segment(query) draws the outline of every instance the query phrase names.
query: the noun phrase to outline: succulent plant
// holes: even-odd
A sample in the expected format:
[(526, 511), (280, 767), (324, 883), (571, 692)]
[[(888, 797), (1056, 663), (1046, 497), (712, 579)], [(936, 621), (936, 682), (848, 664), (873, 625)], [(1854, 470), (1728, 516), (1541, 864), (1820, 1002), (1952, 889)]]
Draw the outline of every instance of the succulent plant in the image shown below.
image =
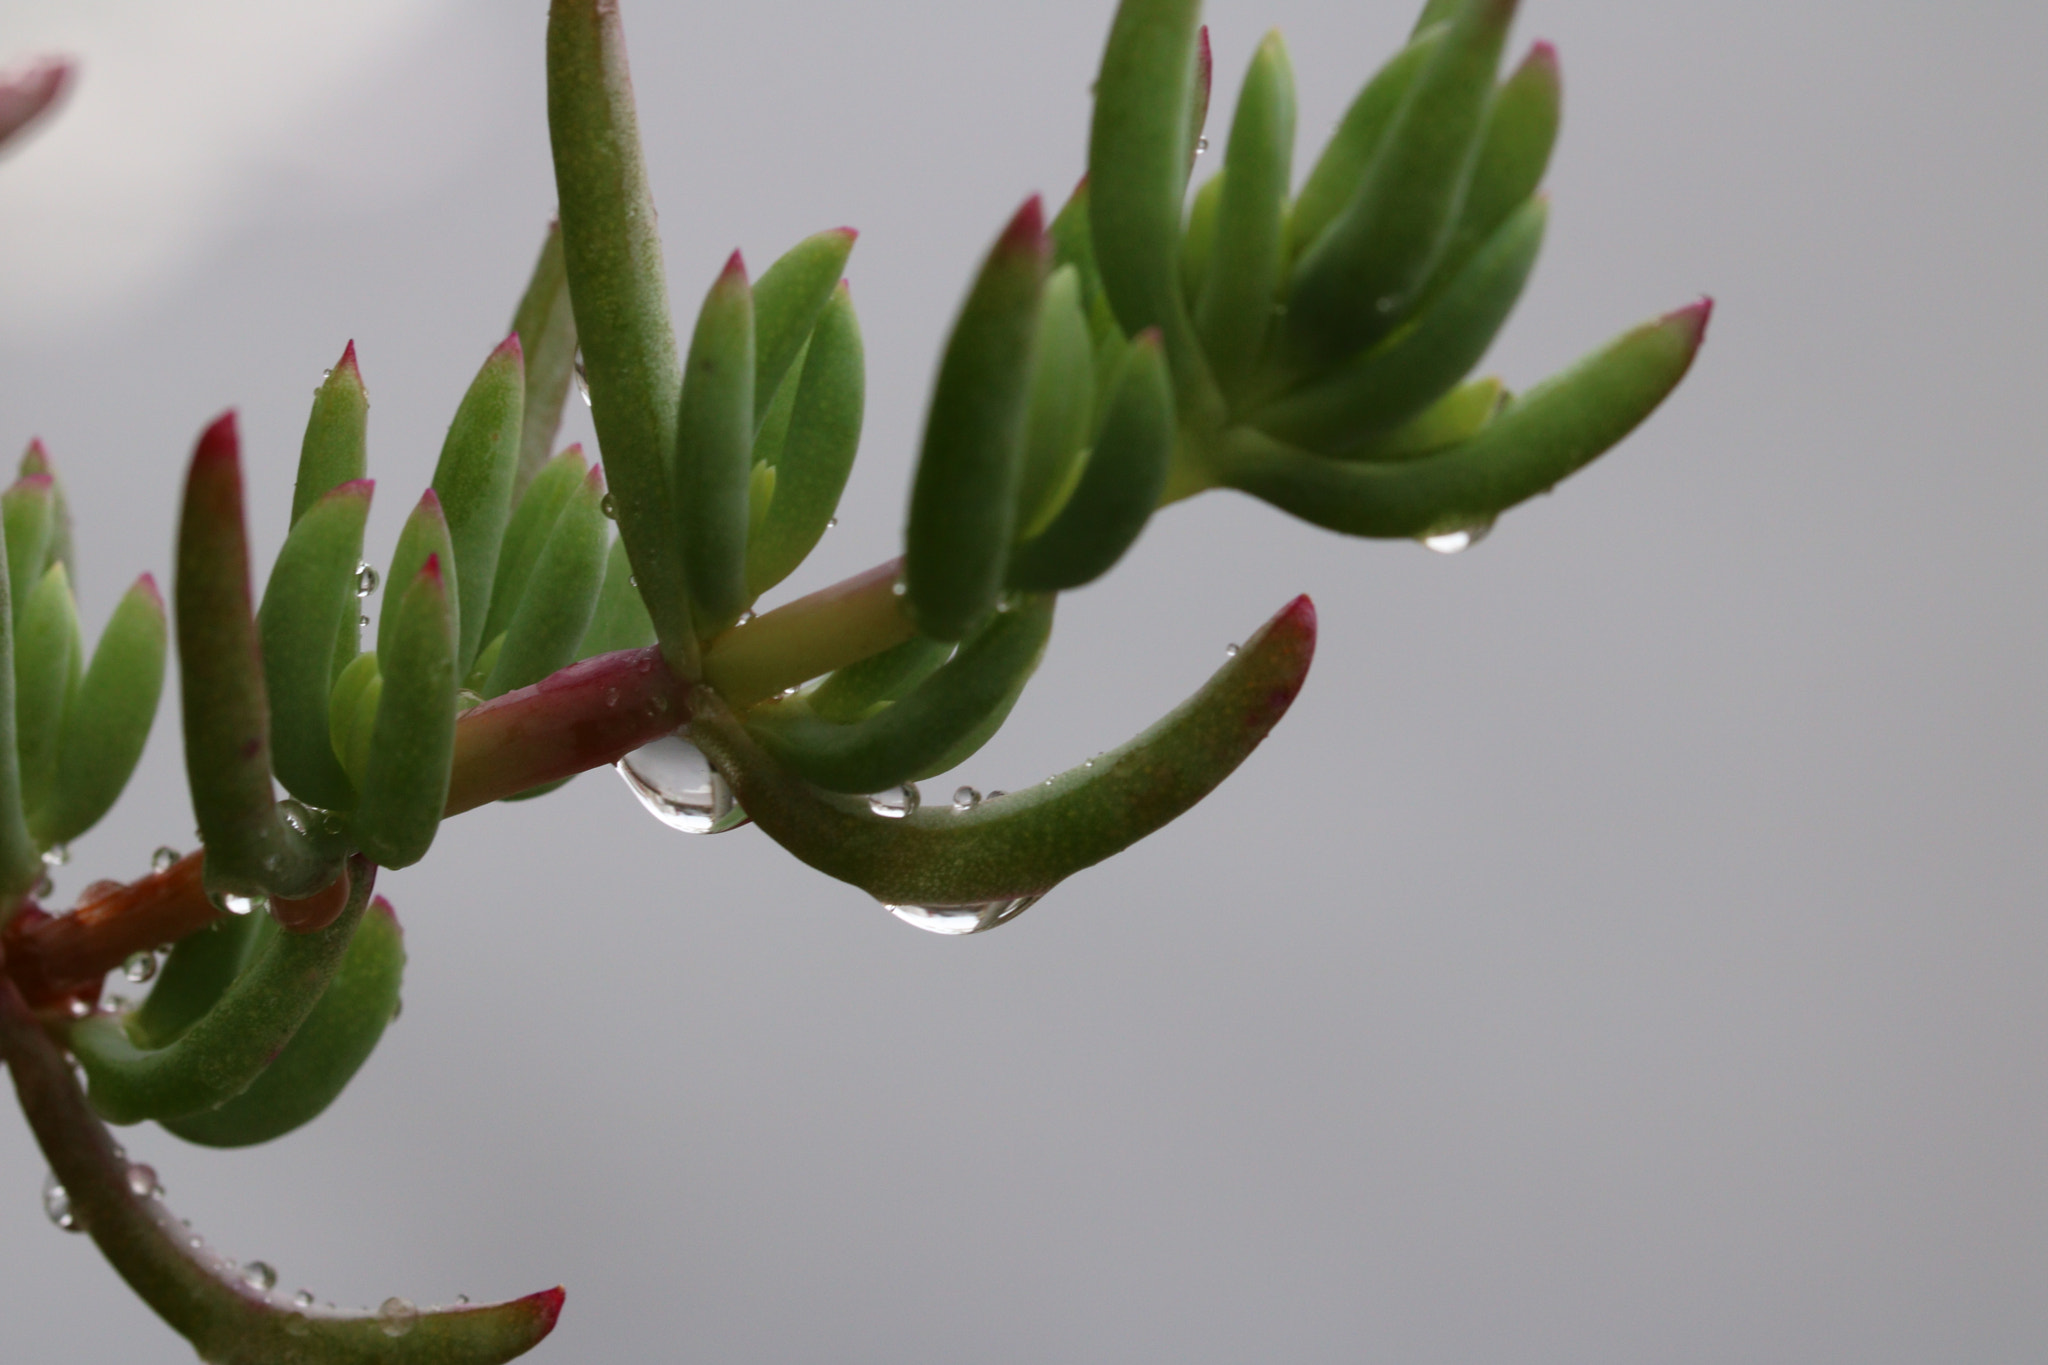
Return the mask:
[[(499, 1305), (347, 1315), (317, 1308), (207, 1251), (165, 1210), (154, 1172), (128, 1162), (105, 1126), (153, 1121), (192, 1143), (263, 1143), (316, 1117), (365, 1062), (396, 1008), (405, 947), (376, 872), (423, 859), (445, 818), (614, 764), (651, 812), (693, 834), (753, 824), (809, 866), (862, 888), (917, 926), (957, 935), (1005, 925), (1060, 882), (1172, 821), (1229, 776), (1289, 708), (1314, 654), (1315, 612), (1305, 596), (1281, 608), (1185, 703), (1127, 744), (1028, 790), (919, 809), (916, 783), (957, 765), (1001, 727), (1045, 652), (1058, 596), (1111, 570), (1160, 507), (1215, 487), (1242, 490), (1321, 528), (1455, 549), (1618, 442), (1680, 381), (1703, 335), (1706, 302), (1638, 326), (1526, 394), (1470, 377), (1529, 277), (1546, 223), (1540, 184), (1559, 122), (1559, 69), (1545, 44), (1499, 76), (1514, 0), (1430, 0), (1406, 46), (1368, 81), (1297, 188), (1292, 70), (1277, 33), (1251, 59), (1216, 172), (1188, 197), (1209, 101), (1211, 62), (1196, 0), (1122, 0), (1101, 62), (1086, 177), (1050, 222), (1034, 196), (996, 233), (941, 352), (899, 559), (755, 615), (829, 527), (859, 444), (864, 387), (861, 333), (843, 275), (856, 235), (834, 228), (800, 242), (754, 279), (737, 251), (709, 284), (683, 342), (672, 324), (616, 5), (554, 0), (547, 30), (548, 106), (560, 205), (512, 324), (456, 407), (437, 468), (381, 574), (361, 558), (374, 487), (367, 477), (365, 386), (352, 342), (318, 388), (302, 446), (288, 535), (258, 594), (250, 569), (235, 415), (220, 416), (199, 436), (180, 509), (170, 617), (148, 574), (129, 591), (88, 659), (71, 594), (69, 517), (47, 453), (34, 443), (0, 505), (0, 1051), (49, 1166), (52, 1219), (89, 1234), (135, 1291), (210, 1362), (500, 1361), (522, 1354), (553, 1327), (560, 1289)], [(135, 766), (156, 710), (174, 627), (188, 783), (203, 850), (160, 850), (146, 878), (92, 886), (69, 913), (47, 912), (44, 868), (108, 811)], [(61, 91), (65, 68), (46, 64), (0, 87), (0, 140), (32, 122)], [(553, 446), (566, 394), (585, 383), (604, 464)], [(100, 979), (119, 966), (156, 983), (140, 1006), (99, 1007)], [(382, 581), (386, 604), (371, 640), (358, 603)]]

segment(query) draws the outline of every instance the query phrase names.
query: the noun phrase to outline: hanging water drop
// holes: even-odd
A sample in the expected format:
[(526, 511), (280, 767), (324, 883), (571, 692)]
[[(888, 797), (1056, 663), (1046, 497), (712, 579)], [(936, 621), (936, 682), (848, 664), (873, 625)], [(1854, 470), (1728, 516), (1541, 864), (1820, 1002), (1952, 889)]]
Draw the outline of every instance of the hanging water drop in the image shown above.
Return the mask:
[(1459, 553), (1484, 539), (1493, 527), (1493, 520), (1487, 519), (1448, 531), (1422, 537), (1422, 544), (1431, 551), (1447, 555)]
[(42, 1191), (43, 1207), (48, 1220), (58, 1228), (68, 1232), (80, 1232), (84, 1230), (83, 1224), (74, 1211), (68, 1192), (52, 1173), (46, 1176)]
[(395, 1338), (405, 1336), (417, 1322), (418, 1310), (409, 1300), (396, 1296), (385, 1299), (377, 1313), (380, 1327), (385, 1335)]
[(590, 407), (592, 403), (590, 390), (585, 369), (584, 361), (579, 351), (576, 356), (574, 363), (574, 375), (577, 388), (586, 407)]
[(256, 1260), (248, 1263), (241, 1267), (239, 1277), (243, 1284), (260, 1293), (268, 1294), (275, 1286), (278, 1274), (273, 1267), (264, 1261)]
[(915, 783), (905, 783), (900, 786), (870, 795), (868, 799), (869, 808), (875, 815), (889, 819), (903, 819), (914, 813), (920, 805), (920, 793)]
[(734, 800), (729, 785), (697, 747), (679, 735), (670, 734), (647, 744), (620, 759), (614, 766), (644, 808), (669, 827), (689, 834), (711, 834), (735, 828), (747, 818)]
[(839, 523), (837, 516), (831, 516), (825, 525), (827, 530), (835, 529)]
[(963, 785), (954, 792), (952, 799), (953, 808), (958, 811), (970, 810), (980, 804), (983, 796), (972, 786)]
[(44, 851), (41, 855), (41, 859), (44, 865), (52, 868), (65, 866), (70, 860), (68, 846), (63, 844), (57, 844)]
[(1036, 903), (1040, 896), (1031, 895), (960, 905), (905, 905), (885, 904), (885, 908), (897, 919), (921, 930), (946, 936), (963, 936), (984, 932), (1008, 923)]
[(132, 983), (139, 984), (150, 981), (156, 973), (158, 964), (155, 951), (146, 949), (130, 955), (123, 964), (123, 973), (126, 979)]
[(258, 898), (232, 893), (224, 893), (218, 897), (217, 903), (222, 910), (231, 915), (238, 916), (245, 916), (251, 913), (257, 908)]
[(160, 873), (167, 871), (180, 860), (181, 855), (174, 849), (168, 846), (159, 846), (153, 853), (151, 859), (151, 868), (153, 872)]
[(608, 492), (601, 497), (600, 510), (606, 518), (616, 521), (618, 514), (617, 502), (614, 494)]
[(751, 609), (743, 612), (734, 623), (736, 627), (750, 624), (756, 619), (756, 615)]
[(358, 598), (366, 598), (377, 590), (381, 581), (377, 570), (366, 562), (359, 562), (355, 575), (355, 591)]
[(164, 1190), (155, 1171), (148, 1163), (129, 1163), (125, 1175), (126, 1185), (132, 1195), (139, 1199), (154, 1199), (162, 1196)]

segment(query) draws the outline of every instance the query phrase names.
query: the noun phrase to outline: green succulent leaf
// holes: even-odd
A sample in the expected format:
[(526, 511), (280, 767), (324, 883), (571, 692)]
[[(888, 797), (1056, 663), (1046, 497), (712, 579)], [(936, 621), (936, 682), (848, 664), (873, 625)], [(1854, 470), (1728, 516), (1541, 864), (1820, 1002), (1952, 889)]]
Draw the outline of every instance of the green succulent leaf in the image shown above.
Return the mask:
[(1279, 33), (1269, 33), (1254, 54), (1235, 113), (1213, 225), (1214, 238), (1194, 298), (1194, 321), (1213, 374), (1226, 396), (1235, 396), (1249, 380), (1263, 352), (1266, 336), (1275, 316), (1284, 263), (1285, 231), (1296, 109), (1292, 68)]
[[(481, 646), (501, 547), (510, 519), (513, 482), (519, 459), (524, 392), (523, 359), (517, 334), (508, 337), (487, 358), (458, 408), (443, 446), (432, 484), (445, 515), (453, 556), (450, 586), (456, 603), (459, 634), (458, 665), (466, 676)], [(410, 582), (410, 576), (393, 578), (394, 585)], [(380, 631), (380, 651), (386, 642)]]
[(59, 771), (60, 743), (64, 717), (80, 680), (83, 641), (67, 574), (61, 564), (52, 564), (28, 595), (15, 641), (15, 697), (22, 802), (32, 834), (47, 827), (54, 803)]
[(224, 916), (209, 926), (177, 941), (169, 952), (146, 998), (125, 1020), (127, 1036), (138, 1048), (150, 1053), (169, 1046), (208, 1013), (240, 975), (260, 942), (265, 940), (266, 915)]
[(13, 915), (16, 898), (34, 886), (42, 874), (39, 852), (31, 838), (23, 809), (17, 738), (14, 653), (15, 642), (5, 524), (0, 521), (0, 927)]
[(681, 679), (699, 676), (698, 636), (693, 628), (669, 482), (682, 380), (653, 205), (639, 143), (625, 44), (616, 5), (593, 0), (555, 0), (550, 9), (547, 40), (548, 108), (566, 265), (590, 391), (592, 416), (617, 504), (620, 529), (668, 663)]
[(745, 567), (749, 518), (748, 493), (754, 435), (755, 336), (752, 294), (742, 257), (736, 250), (708, 291), (700, 310), (684, 371), (672, 471), (677, 536), (690, 586), (693, 616), (700, 639), (730, 626), (749, 606)]
[(1232, 433), (1221, 461), (1221, 480), (1320, 526), (1357, 536), (1422, 537), (1488, 524), (1499, 512), (1548, 489), (1616, 444), (1653, 411), (1684, 375), (1703, 337), (1710, 306), (1704, 301), (1633, 329), (1515, 400), (1471, 439), (1424, 457), (1391, 464), (1341, 462), (1301, 450), (1243, 427)]
[(1043, 531), (1015, 548), (1009, 568), (1009, 585), (1027, 591), (1051, 592), (1082, 586), (1107, 572), (1133, 544), (1159, 502), (1174, 451), (1175, 421), (1171, 380), (1157, 331), (1148, 330), (1133, 340), (1123, 371), (1112, 393), (1105, 420), (1077, 484)]
[(1341, 359), (1389, 332), (1413, 305), (1442, 254), (1456, 220), (1494, 88), (1495, 72), (1517, 0), (1468, 0), (1445, 29), (1442, 45), (1421, 67), (1342, 210), (1299, 259), (1288, 286), (1287, 329), (1298, 352), (1313, 363)]
[(606, 495), (602, 467), (593, 467), (571, 493), (554, 524), (523, 592), (481, 693), (486, 699), (539, 681), (573, 661), (592, 620), (605, 574), (610, 525), (601, 508)]
[(519, 339), (524, 365), (524, 394), (520, 433), (520, 452), (512, 483), (515, 502), (549, 460), (574, 374), (578, 341), (559, 222), (551, 222), (526, 290), (515, 313), (511, 331)]
[(356, 792), (335, 756), (330, 734), (329, 705), (337, 642), (359, 617), (357, 576), (374, 484), (361, 478), (331, 487), (297, 518), (275, 562), (258, 615), (266, 689), (270, 704), (270, 737), (276, 775), (289, 791), (313, 806), (344, 810), (353, 807)]
[(56, 477), (46, 449), (39, 439), (30, 442), (19, 465), (19, 478), (26, 479), (46, 477), (50, 479), (49, 491), (51, 518), (46, 562), (64, 563), (68, 572), (75, 572), (72, 562), (73, 546), (71, 514), (60, 483)]
[(268, 938), (254, 947), (248, 964), (202, 1015), (161, 1048), (141, 1048), (116, 1015), (94, 1015), (71, 1025), (67, 1044), (88, 1074), (92, 1106), (111, 1123), (127, 1124), (149, 1119), (172, 1119), (212, 1109), (244, 1091), (276, 1059), (313, 1010), (341, 964), (369, 896), (374, 871), (359, 860), (353, 868), (350, 905), (326, 930), (297, 935), (273, 927), (258, 930)]
[(162, 1121), (165, 1128), (188, 1141), (212, 1147), (242, 1147), (269, 1141), (312, 1121), (334, 1101), (371, 1054), (398, 1006), (405, 958), (402, 933), (389, 903), (377, 896), (362, 915), (336, 973), (314, 1007), (274, 1061), (240, 1094), (211, 1109)]
[(937, 765), (964, 740), (981, 731), (988, 716), (999, 709), (1004, 715), (1041, 657), (1052, 626), (1052, 598), (1027, 598), (982, 626), (953, 657), (877, 712), (846, 724), (822, 719), (804, 697), (769, 703), (748, 713), (747, 730), (776, 761), (825, 790), (852, 793), (878, 792), (943, 769)]
[(1397, 462), (1431, 455), (1477, 435), (1502, 409), (1511, 397), (1498, 377), (1487, 377), (1458, 386), (1416, 417), (1397, 428), (1342, 453), (1341, 458), (1379, 462)]
[(336, 680), (329, 699), (329, 724), (332, 747), (347, 776), (359, 792), (367, 772), (370, 752), (374, 739), (376, 717), (382, 694), (382, 680), (376, 651), (359, 655), (347, 665)]
[(1314, 609), (1304, 596), (1275, 616), (1193, 697), (1133, 741), (1039, 786), (968, 809), (921, 810), (896, 820), (878, 816), (860, 799), (823, 793), (768, 756), (714, 694), (701, 688), (693, 697), (689, 737), (716, 764), (755, 823), (802, 861), (892, 904), (961, 907), (1038, 895), (1063, 878), (1121, 851), (1190, 808), (1236, 768), (1285, 712), (1301, 686), (1313, 653)]
[(456, 619), (454, 596), (441, 574), (439, 554), (429, 556), (396, 605), (388, 649), (377, 656), (382, 681), (352, 829), (362, 851), (382, 867), (405, 867), (423, 857), (437, 833), (449, 787), (457, 712)]
[(750, 529), (746, 553), (747, 592), (754, 597), (781, 582), (811, 553), (831, 523), (857, 454), (863, 417), (865, 380), (863, 344), (849, 291), (841, 281), (817, 315), (807, 348), (782, 386), (789, 405), (786, 425), (774, 442), (768, 500)]
[(951, 657), (956, 646), (922, 636), (917, 636), (833, 672), (804, 698), (812, 714), (824, 721), (843, 725), (862, 720), (878, 708), (902, 698)]
[(1548, 43), (1538, 43), (1502, 84), (1489, 110), (1470, 178), (1444, 259), (1446, 269), (1456, 269), (1533, 196), (1540, 184), (1557, 137), (1561, 119), (1561, 78), (1555, 50)]
[(174, 592), (187, 777), (201, 836), (208, 849), (206, 873), (214, 893), (305, 895), (331, 882), (339, 864), (279, 816), (271, 784), (269, 709), (258, 629), (253, 615), (237, 430), (232, 412), (217, 420), (201, 437), (190, 468), (181, 512)]
[(21, 615), (36, 584), (40, 582), (50, 566), (57, 518), (55, 482), (48, 473), (22, 476), (0, 496), (0, 520), (4, 520), (8, 552), (7, 568), (10, 582), (16, 586), (12, 622), (18, 626)]
[(770, 404), (835, 293), (858, 234), (852, 228), (840, 227), (817, 233), (803, 240), (772, 264), (753, 287), (752, 299), (755, 330), (754, 420), (758, 430)]
[(52, 800), (36, 829), (37, 841), (45, 846), (68, 843), (92, 827), (111, 808), (139, 762), (160, 701), (166, 666), (168, 628), (163, 600), (151, 575), (143, 574), (122, 597), (105, 628), (64, 717)]
[(303, 438), (292, 503), (293, 526), (330, 491), (342, 484), (364, 479), (366, 472), (366, 432), (368, 401), (352, 340), (315, 392), (314, 402)]
[(1062, 265), (1048, 279), (1035, 338), (1018, 499), (1018, 536), (1026, 538), (1041, 532), (1070, 493), (1086, 459), (1093, 429), (1096, 402), (1094, 376), (1095, 357), (1090, 330), (1082, 308), (1079, 272), (1073, 265)]
[(961, 640), (993, 612), (1002, 587), (1008, 550), (1016, 530), (1033, 345), (1048, 268), (1049, 244), (1043, 230), (1041, 204), (1035, 196), (1018, 211), (989, 253), (948, 340), (929, 408), (906, 528), (905, 601), (919, 632), (940, 640)]
[(1419, 34), (1374, 74), (1353, 100), (1303, 183), (1290, 211), (1287, 231), (1290, 261), (1297, 259), (1326, 232), (1353, 197), (1420, 73), (1443, 44), (1443, 28), (1433, 26)]
[(1248, 418), (1250, 424), (1283, 441), (1328, 454), (1345, 454), (1411, 419), (1447, 393), (1481, 359), (1517, 301), (1535, 263), (1547, 224), (1547, 204), (1540, 198), (1526, 202), (1402, 329), (1326, 376), (1310, 382), (1262, 407)]
[(580, 446), (570, 446), (546, 462), (518, 496), (501, 548), (483, 639), (487, 648), (503, 635), (520, 606), (542, 552), (569, 497), (588, 475), (589, 465)]

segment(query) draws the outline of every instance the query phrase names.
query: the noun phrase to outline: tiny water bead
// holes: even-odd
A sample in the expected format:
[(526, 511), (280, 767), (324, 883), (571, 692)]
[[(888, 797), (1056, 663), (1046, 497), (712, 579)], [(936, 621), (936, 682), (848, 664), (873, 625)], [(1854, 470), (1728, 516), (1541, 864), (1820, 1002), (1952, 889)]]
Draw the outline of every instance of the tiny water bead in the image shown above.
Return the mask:
[(39, 878), (34, 888), (33, 895), (39, 900), (46, 900), (54, 896), (55, 886), (54, 881), (46, 870)]
[(292, 1302), (295, 1307), (303, 1310), (313, 1307), (316, 1301), (315, 1297), (310, 1290), (302, 1289), (293, 1295)]
[(576, 356), (573, 367), (575, 380), (578, 391), (586, 407), (592, 406), (591, 393), (585, 369), (584, 361), (579, 351)]
[(835, 529), (839, 523), (837, 516), (831, 516), (825, 525), (827, 530)]
[(618, 506), (614, 494), (608, 492), (601, 497), (600, 510), (605, 517), (615, 521), (618, 515)]
[(1225, 650), (1226, 657), (1235, 658), (1240, 652), (1241, 646), (1234, 642), (1226, 645)]
[(1426, 548), (1436, 553), (1447, 555), (1459, 553), (1478, 543), (1488, 535), (1493, 525), (1491, 519), (1445, 532), (1422, 537), (1421, 542)]
[(70, 855), (67, 844), (56, 844), (41, 853), (41, 860), (45, 866), (53, 868), (65, 866), (70, 860)]
[(371, 624), (370, 618), (365, 614), (359, 614), (358, 621), (358, 625), (359, 629), (368, 629)]
[(259, 906), (258, 898), (232, 893), (223, 893), (218, 897), (216, 902), (220, 908), (230, 915), (243, 916), (250, 914)]
[(1209, 149), (1209, 139), (1204, 136), (1198, 138), (1195, 145), (1195, 151), (1197, 155), (1204, 153)]
[(159, 846), (153, 853), (151, 859), (151, 868), (153, 872), (161, 873), (170, 869), (181, 857), (178, 851), (168, 846)]
[(158, 964), (156, 953), (152, 950), (146, 949), (130, 955), (123, 964), (123, 974), (129, 982), (137, 984), (148, 982), (156, 975)]
[(137, 1199), (149, 1199), (160, 1198), (164, 1192), (156, 1171), (148, 1164), (136, 1162), (128, 1165), (125, 1177), (128, 1189)]
[(42, 1190), (43, 1207), (47, 1218), (55, 1227), (68, 1232), (84, 1232), (83, 1223), (74, 1212), (68, 1192), (52, 1173), (46, 1176)]
[(679, 734), (668, 734), (619, 759), (614, 767), (644, 808), (669, 827), (690, 834), (720, 833), (739, 826), (746, 818), (723, 777), (697, 747)]
[(260, 1260), (252, 1261), (241, 1267), (239, 1277), (242, 1283), (257, 1292), (267, 1294), (274, 1289), (277, 1281), (277, 1272), (270, 1264)]
[(921, 795), (915, 783), (906, 783), (900, 786), (870, 795), (868, 799), (869, 808), (875, 815), (889, 819), (903, 819), (914, 813), (919, 808)]
[(1021, 897), (958, 905), (884, 905), (892, 916), (916, 928), (944, 936), (964, 936), (984, 932), (1010, 922), (1039, 900), (1037, 894)]
[(395, 1338), (405, 1336), (415, 1325), (419, 1316), (417, 1307), (409, 1300), (393, 1295), (380, 1305), (377, 1315), (380, 1327), (385, 1335)]
[(953, 808), (958, 811), (970, 810), (979, 805), (983, 798), (975, 788), (963, 785), (955, 790), (952, 799)]
[(357, 598), (366, 598), (376, 591), (380, 584), (380, 577), (376, 569), (366, 562), (359, 562), (355, 574), (355, 590)]

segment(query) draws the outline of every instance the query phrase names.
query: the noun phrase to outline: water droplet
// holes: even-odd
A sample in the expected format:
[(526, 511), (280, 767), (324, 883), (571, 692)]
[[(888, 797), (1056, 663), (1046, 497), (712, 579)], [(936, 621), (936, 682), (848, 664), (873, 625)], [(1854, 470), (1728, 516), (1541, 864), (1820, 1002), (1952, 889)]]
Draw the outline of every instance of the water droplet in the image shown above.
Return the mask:
[(914, 813), (919, 807), (921, 796), (915, 783), (905, 783), (900, 786), (870, 795), (868, 799), (869, 808), (875, 815), (890, 819), (902, 819)]
[(746, 610), (738, 617), (734, 623), (736, 627), (743, 626), (750, 624), (756, 619), (756, 614), (751, 610)]
[(145, 949), (130, 955), (123, 964), (123, 974), (129, 982), (139, 984), (150, 981), (156, 973), (158, 964), (155, 951)]
[(217, 905), (229, 915), (242, 916), (250, 914), (257, 908), (258, 902), (256, 898), (232, 893), (223, 893), (217, 899)]
[(469, 1295), (465, 1294), (458, 1294), (455, 1301), (458, 1305), (467, 1306), (472, 1302)]
[(1226, 657), (1236, 657), (1240, 652), (1241, 646), (1237, 643), (1233, 642), (1226, 645), (1225, 651)]
[(52, 1173), (46, 1176), (42, 1191), (42, 1196), (44, 1211), (50, 1222), (60, 1229), (70, 1232), (80, 1232), (84, 1230), (83, 1223), (74, 1212), (68, 1192)]
[(412, 1329), (418, 1319), (418, 1310), (412, 1302), (401, 1297), (393, 1296), (385, 1300), (378, 1309), (379, 1325), (384, 1334), (394, 1338), (404, 1336)]
[(132, 1163), (127, 1166), (125, 1180), (131, 1195), (139, 1199), (152, 1199), (161, 1197), (163, 1190), (157, 1174), (152, 1167), (144, 1163)]
[(179, 861), (181, 855), (174, 849), (168, 846), (159, 846), (152, 855), (151, 862), (152, 871), (159, 873), (166, 871)]
[(112, 1015), (119, 1015), (132, 1008), (133, 1002), (126, 996), (115, 994), (103, 998), (100, 1003), (100, 1011)]
[(93, 1011), (92, 1006), (82, 999), (74, 997), (67, 1001), (65, 1008), (70, 1017), (77, 1019), (88, 1017)]
[(835, 529), (839, 523), (838, 518), (835, 516), (829, 518), (825, 528), (828, 530)]
[(355, 575), (355, 589), (357, 598), (366, 598), (377, 590), (381, 581), (377, 570), (366, 562), (359, 562)]
[(619, 699), (619, 690), (615, 687), (607, 687), (604, 693), (604, 703), (607, 708), (613, 708), (617, 706)]
[(718, 833), (739, 826), (745, 819), (726, 782), (695, 744), (673, 733), (656, 740), (620, 759), (614, 767), (641, 803), (654, 816), (673, 829), (692, 834)]
[(638, 584), (637, 575), (629, 575), (629, 586), (637, 590)]
[(618, 507), (614, 493), (607, 492), (601, 499), (600, 508), (603, 515), (608, 519), (616, 520), (618, 515)]
[(1004, 790), (997, 789), (989, 791), (983, 799), (987, 801), (993, 801), (1001, 798), (1007, 794)]
[(954, 792), (952, 802), (954, 809), (960, 811), (971, 810), (981, 802), (982, 796), (974, 787), (963, 785)]
[(1422, 544), (1431, 551), (1447, 555), (1460, 553), (1485, 538), (1494, 523), (1489, 519), (1468, 526), (1423, 537)]
[(293, 1296), (292, 1301), (295, 1307), (302, 1309), (311, 1308), (315, 1302), (315, 1296), (308, 1290), (302, 1289)]
[(893, 595), (897, 597), (904, 597), (907, 593), (907, 585), (903, 580), (899, 579), (892, 584), (891, 590)]
[(277, 1273), (273, 1267), (264, 1261), (252, 1261), (241, 1267), (239, 1276), (243, 1284), (261, 1293), (269, 1293), (276, 1285)]
[(358, 625), (359, 629), (368, 629), (371, 625), (370, 618), (365, 614), (360, 614), (358, 620)]
[(896, 918), (919, 929), (946, 936), (963, 936), (987, 931), (1008, 923), (1038, 901), (1039, 895), (1026, 896), (965, 905), (885, 905), (886, 909)]
[(586, 407), (591, 406), (591, 394), (588, 382), (583, 359), (579, 350), (574, 362), (574, 375), (577, 389)]
[(1206, 136), (1198, 137), (1195, 146), (1195, 151), (1197, 155), (1204, 153), (1209, 149), (1209, 140)]
[(1398, 300), (1395, 296), (1389, 295), (1378, 299), (1375, 304), (1376, 311), (1383, 315), (1392, 313), (1398, 305)]
[(46, 850), (41, 855), (41, 859), (44, 865), (52, 868), (65, 866), (70, 860), (70, 854), (67, 845), (57, 844)]

